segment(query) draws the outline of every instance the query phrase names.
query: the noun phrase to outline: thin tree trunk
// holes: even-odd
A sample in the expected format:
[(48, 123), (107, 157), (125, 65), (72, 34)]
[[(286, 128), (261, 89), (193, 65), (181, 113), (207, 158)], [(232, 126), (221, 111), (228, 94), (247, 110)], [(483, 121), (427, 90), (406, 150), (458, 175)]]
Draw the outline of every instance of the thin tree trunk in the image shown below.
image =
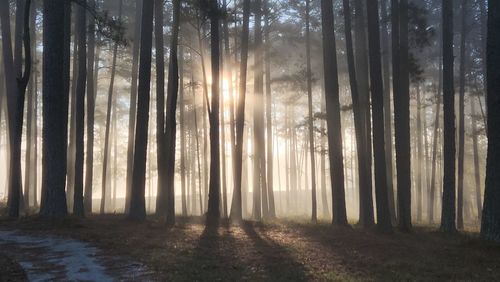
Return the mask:
[(312, 83), (311, 60), (311, 50), (310, 27), (310, 0), (306, 0), (306, 62), (307, 69), (306, 72), (307, 87), (308, 97), (308, 113), (309, 141), (309, 145), (311, 164), (311, 170), (312, 178), (311, 176), (312, 202), (312, 221), (315, 222), (317, 221), (317, 211), (316, 188), (316, 177), (315, 150), (314, 135), (313, 114), (313, 110)]
[(471, 125), (473, 144), (473, 155), (474, 166), (475, 186), (476, 206), (478, 215), (478, 219), (481, 220), (482, 208), (481, 186), (480, 177), (479, 155), (478, 144), (478, 134), (476, 119), (477, 119), (474, 99), (472, 96), (471, 99), (470, 105), (471, 111)]
[[(100, 213), (104, 214), (106, 210), (106, 198), (109, 193), (107, 190), (108, 179), (108, 175), (109, 157), (111, 153), (109, 144), (110, 142), (111, 118), (112, 114), (112, 107), (114, 99), (114, 86), (116, 70), (117, 54), (118, 49), (118, 45), (115, 41), (113, 48), (111, 71), (110, 83), (108, 91), (107, 100), (106, 120), (105, 129), (105, 133), (104, 154), (103, 159), (102, 182), (102, 193), (100, 207)], [(119, 20), (121, 19), (123, 0), (120, 0), (119, 5)]]
[[(92, 210), (93, 171), (94, 161), (94, 135), (95, 113), (95, 102), (96, 90), (94, 86), (95, 83), (94, 78), (94, 71), (98, 71), (94, 69), (95, 59), (95, 18), (90, 15), (88, 19), (89, 35), (88, 39), (87, 72), (87, 134), (86, 167), (84, 195), (84, 209), (86, 213), (91, 214)], [(96, 5), (95, 0), (89, 0), (88, 3), (90, 9), (95, 9)]]
[(459, 117), (458, 140), (458, 172), (457, 207), (457, 228), (463, 231), (464, 225), (464, 167), (465, 135), (465, 90), (466, 46), (467, 18), (467, 0), (461, 0), (462, 19), (460, 51), (459, 90)]

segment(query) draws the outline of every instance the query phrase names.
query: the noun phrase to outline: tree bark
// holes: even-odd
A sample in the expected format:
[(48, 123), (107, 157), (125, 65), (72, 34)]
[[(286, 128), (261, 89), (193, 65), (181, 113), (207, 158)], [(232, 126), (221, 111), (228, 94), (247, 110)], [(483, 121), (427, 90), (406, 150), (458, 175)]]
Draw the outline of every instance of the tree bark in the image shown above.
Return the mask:
[(339, 94), (338, 75), (336, 53), (336, 46), (334, 30), (334, 25), (333, 4), (331, 0), (321, 0), (321, 7), (322, 28), (323, 40), (323, 51), (325, 82), (325, 97), (327, 113), (328, 143), (329, 149), (330, 173), (332, 188), (332, 211), (333, 215), (332, 224), (344, 226), (348, 224), (347, 221), (344, 184), (344, 177), (342, 145), (342, 137)]
[(387, 195), (387, 180), (384, 137), (385, 139), (384, 126), (383, 88), (382, 71), (380, 52), (380, 37), (378, 7), (378, 1), (372, 0), (367, 0), (368, 22), (369, 31), (368, 34), (369, 47), (371, 96), (372, 100), (373, 139), (375, 174), (375, 192), (377, 208), (377, 225), (381, 230), (388, 231), (392, 228)]
[(443, 180), (443, 195), (441, 225), (441, 230), (448, 233), (456, 231), (456, 191), (456, 183), (455, 147), (455, 102), (453, 68), (454, 63), (453, 46), (453, 0), (442, 0), (443, 34), (443, 96), (444, 118), (444, 138), (443, 143), (444, 161), (443, 165), (444, 169)]
[(153, 25), (153, 20), (154, 0), (143, 0), (142, 14), (141, 33), (140, 61), (139, 66), (139, 82), (137, 94), (137, 112), (134, 155), (132, 185), (130, 203), (130, 209), (128, 213), (128, 218), (134, 220), (142, 220), (146, 217), (145, 206), (145, 173), (147, 149), (147, 137), (149, 121), (150, 86), (151, 74), (152, 35)]
[(67, 163), (66, 157), (68, 116), (68, 99), (69, 57), (69, 44), (70, 40), (68, 14), (70, 10), (70, 2), (62, 0), (43, 0), (44, 19), (43, 24), (43, 42), (44, 46), (43, 59), (43, 136), (42, 183), (42, 198), (40, 214), (46, 217), (63, 217), (67, 215), (65, 188)]

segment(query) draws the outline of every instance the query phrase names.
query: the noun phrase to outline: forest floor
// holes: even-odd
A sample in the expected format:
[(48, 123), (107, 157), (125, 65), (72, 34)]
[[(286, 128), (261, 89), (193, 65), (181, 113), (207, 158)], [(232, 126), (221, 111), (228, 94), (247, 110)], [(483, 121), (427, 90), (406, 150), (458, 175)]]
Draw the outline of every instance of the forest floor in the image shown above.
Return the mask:
[(180, 218), (174, 228), (168, 229), (164, 223), (153, 218), (141, 223), (126, 221), (123, 216), (107, 215), (80, 219), (70, 218), (57, 222), (31, 218), (16, 220), (0, 220), (0, 230), (11, 230), (32, 236), (48, 236), (89, 243), (111, 256), (134, 260), (144, 264), (153, 274), (154, 280), (183, 281), (293, 281), (316, 280), (350, 281), (367, 280), (385, 281), (392, 280), (461, 280), (500, 281), (500, 245), (480, 241), (475, 233), (445, 235), (427, 227), (417, 227), (411, 234), (397, 233), (385, 234), (372, 230), (363, 230), (356, 228), (336, 228), (325, 222), (314, 224), (303, 222), (282, 220), (265, 223), (245, 222), (238, 227), (222, 223), (219, 228), (205, 229), (201, 218)]

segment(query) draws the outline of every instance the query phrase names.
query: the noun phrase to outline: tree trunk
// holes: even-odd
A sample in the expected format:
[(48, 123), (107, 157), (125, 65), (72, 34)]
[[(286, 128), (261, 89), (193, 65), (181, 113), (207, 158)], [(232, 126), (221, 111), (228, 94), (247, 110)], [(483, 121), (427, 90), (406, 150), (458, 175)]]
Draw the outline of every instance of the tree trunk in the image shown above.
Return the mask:
[(455, 179), (456, 175), (455, 168), (455, 111), (455, 107), (453, 67), (454, 54), (453, 53), (453, 0), (442, 0), (443, 34), (443, 96), (444, 118), (444, 135), (443, 146), (444, 156), (443, 195), (441, 225), (441, 230), (448, 233), (456, 231), (456, 225), (455, 221), (456, 217)]
[[(357, 87), (357, 91), (359, 95), (359, 119), (361, 119), (360, 125), (362, 133), (363, 145), (361, 152), (358, 148), (358, 169), (360, 174), (359, 178), (360, 206), (359, 204), (360, 214), (359, 223), (365, 227), (370, 227), (374, 225), (373, 197), (372, 194), (372, 155), (371, 132), (371, 125), (369, 97), (368, 65), (366, 35), (366, 19), (364, 5), (364, 1), (360, 0), (355, 0), (355, 40), (356, 44), (354, 49), (356, 57), (355, 68)], [(365, 161), (361, 162), (359, 158), (365, 157)]]
[(309, 145), (311, 164), (311, 173), (312, 207), (312, 221), (315, 222), (317, 221), (317, 211), (316, 188), (316, 182), (315, 151), (314, 135), (313, 114), (313, 109), (312, 84), (311, 61), (311, 51), (310, 28), (310, 0), (306, 0), (306, 60), (307, 60), (306, 64), (307, 68), (306, 73), (307, 86), (308, 98), (308, 116), (309, 138)]
[(473, 154), (474, 168), (475, 186), (476, 206), (478, 215), (478, 219), (481, 220), (482, 209), (482, 205), (480, 173), (479, 157), (478, 142), (478, 133), (476, 119), (477, 119), (475, 106), (474, 97), (471, 97), (470, 107), (471, 113), (471, 127), (473, 143)]
[(393, 157), (392, 134), (392, 123), (391, 104), (390, 57), (390, 48), (389, 44), (390, 42), (388, 29), (389, 15), (387, 9), (387, 0), (381, 0), (382, 26), (381, 24), (382, 56), (383, 79), (384, 91), (384, 114), (385, 136), (385, 148), (387, 171), (387, 183), (389, 207), (391, 216), (391, 222), (396, 224), (396, 215), (394, 193), (394, 184)]
[[(100, 207), (100, 213), (103, 214), (106, 212), (106, 204), (108, 205), (111, 203), (106, 203), (106, 199), (108, 194), (110, 194), (110, 191), (107, 191), (109, 166), (109, 157), (111, 153), (110, 147), (109, 142), (110, 144), (111, 119), (112, 113), (112, 107), (114, 99), (114, 85), (116, 70), (117, 53), (118, 49), (118, 45), (115, 41), (113, 48), (112, 62), (111, 67), (110, 84), (108, 89), (107, 102), (105, 133), (104, 151), (103, 158), (102, 183), (102, 193)], [(118, 17), (121, 21), (123, 0), (120, 0), (119, 5), (119, 15)]]
[(250, 0), (243, 0), (243, 22), (241, 36), (241, 53), (240, 70), (239, 93), (239, 98), (237, 103), (236, 118), (236, 140), (234, 162), (235, 169), (234, 180), (234, 187), (231, 211), (231, 220), (238, 222), (242, 220), (242, 182), (243, 148), (244, 127), (245, 119), (245, 104), (246, 92), (247, 74), (248, 52), (249, 30), (250, 4)]
[(169, 69), (167, 91), (167, 104), (164, 136), (165, 144), (165, 167), (166, 171), (165, 178), (165, 182), (167, 194), (166, 201), (167, 206), (166, 213), (166, 222), (168, 226), (173, 226), (175, 223), (175, 196), (174, 187), (175, 165), (176, 127), (176, 111), (179, 87), (178, 50), (178, 45), (180, 17), (180, 0), (174, 0), (173, 18), (172, 37), (170, 48)]
[(43, 12), (44, 16), (43, 27), (43, 43), (44, 47), (43, 58), (43, 134), (42, 185), (42, 198), (40, 214), (47, 217), (63, 217), (67, 215), (65, 188), (67, 163), (67, 154), (68, 98), (69, 68), (69, 44), (70, 40), (69, 25), (70, 2), (62, 0), (44, 0)]
[(383, 88), (382, 71), (380, 52), (380, 37), (378, 7), (378, 1), (372, 0), (367, 0), (368, 22), (369, 31), (368, 34), (369, 47), (371, 96), (372, 100), (373, 140), (375, 172), (375, 192), (377, 208), (377, 225), (381, 230), (388, 231), (392, 228), (387, 194), (387, 180), (384, 137), (385, 139), (384, 126)]
[[(83, 193), (84, 145), (85, 99), (87, 68), (87, 61), (86, 36), (87, 32), (86, 19), (86, 9), (82, 6), (78, 6), (76, 16), (76, 25), (75, 29), (78, 29), (76, 40), (78, 45), (77, 56), (78, 75), (76, 79), (75, 108), (75, 156), (73, 209), (73, 214), (79, 217), (84, 217)], [(84, 0), (83, 4), (86, 5), (86, 1)]]
[(220, 96), (219, 89), (220, 54), (219, 33), (219, 9), (217, 0), (210, 0), (210, 10), (211, 42), (211, 57), (212, 81), (211, 106), (209, 110), (210, 136), (210, 172), (209, 195), (207, 217), (207, 225), (217, 225), (220, 217), (220, 199), (220, 152), (219, 141), (220, 137), (219, 132), (219, 94)]
[(457, 228), (463, 231), (464, 225), (464, 214), (463, 216), (464, 208), (464, 162), (465, 140), (465, 90), (466, 46), (467, 18), (467, 0), (461, 0), (462, 19), (460, 51), (459, 90), (459, 117), (458, 140), (458, 174), (457, 205)]
[[(164, 9), (163, 0), (154, 0), (156, 7), (154, 14), (155, 20), (155, 27), (154, 31), (156, 59), (156, 104), (157, 108), (156, 121), (157, 162), (158, 176), (156, 204), (156, 215), (161, 217), (167, 214), (168, 196), (166, 180), (166, 164), (167, 160), (165, 158), (167, 148), (166, 145), (165, 124), (165, 71), (164, 60), (165, 60), (164, 51), (163, 17)], [(172, 163), (176, 163), (174, 159)]]
[(416, 118), (417, 128), (416, 140), (417, 144), (417, 164), (416, 175), (417, 205), (417, 221), (422, 223), (423, 203), (423, 182), (422, 184), (423, 176), (423, 151), (422, 144), (423, 146), (422, 133), (422, 123), (421, 112), (422, 108), (421, 99), (420, 86), (418, 82), (416, 84), (416, 110), (417, 114)]
[(139, 57), (140, 41), (141, 33), (143, 0), (136, 0), (136, 6), (135, 21), (134, 38), (135, 38), (132, 49), (132, 61), (130, 98), (129, 113), (128, 135), (127, 160), (126, 194), (125, 197), (125, 212), (128, 213), (130, 206), (132, 186), (133, 168), (135, 141), (135, 136), (137, 112), (137, 95), (138, 79)]
[(401, 231), (408, 231), (412, 228), (411, 209), (411, 156), (410, 133), (410, 104), (409, 81), (409, 75), (408, 24), (408, 0), (402, 0), (400, 4), (397, 0), (392, 0), (391, 8), (392, 12), (392, 30), (393, 34), (392, 43), (393, 71), (394, 112), (395, 132), (395, 140), (398, 198), (398, 226)]
[(487, 157), (486, 178), (484, 207), (482, 215), (481, 237), (487, 240), (500, 241), (500, 206), (498, 205), (500, 197), (500, 174), (498, 174), (498, 168), (500, 164), (500, 152), (499, 148), (500, 140), (500, 130), (497, 129), (500, 122), (499, 96), (500, 90), (500, 71), (497, 66), (500, 62), (500, 2), (496, 1), (488, 1), (488, 28), (487, 51), (487, 83), (488, 125), (488, 150)]
[(321, 0), (321, 7), (322, 28), (323, 40), (323, 52), (325, 81), (325, 97), (327, 113), (328, 143), (329, 149), (330, 173), (332, 188), (332, 211), (333, 215), (332, 224), (337, 225), (348, 225), (347, 221), (344, 184), (344, 177), (342, 145), (342, 137), (339, 94), (338, 75), (336, 53), (336, 46), (334, 30), (334, 25), (333, 4), (331, 0)]
[(128, 213), (128, 218), (135, 220), (142, 220), (146, 217), (145, 206), (145, 173), (147, 149), (147, 137), (149, 121), (149, 112), (150, 90), (152, 41), (153, 19), (154, 0), (143, 0), (142, 14), (141, 33), (140, 61), (139, 68), (139, 82), (137, 94), (137, 112), (134, 155), (132, 185), (130, 201), (130, 209)]
[(181, 197), (182, 215), (186, 217), (188, 212), (187, 201), (187, 189), (186, 182), (187, 178), (186, 171), (186, 141), (185, 114), (185, 109), (184, 86), (184, 50), (181, 46), (180, 51), (179, 70), (179, 113), (180, 135), (180, 146), (181, 144), (180, 153), (180, 163), (181, 185)]
[[(95, 83), (94, 78), (95, 72), (94, 68), (95, 60), (95, 38), (96, 34), (95, 29), (96, 28), (95, 19), (93, 16), (89, 16), (88, 21), (89, 35), (88, 39), (87, 70), (87, 142), (85, 178), (84, 199), (84, 209), (86, 213), (91, 214), (92, 212), (93, 167), (94, 163), (94, 134), (95, 112), (95, 102), (96, 90), (94, 86)], [(96, 9), (96, 4), (95, 0), (88, 0), (89, 9)]]

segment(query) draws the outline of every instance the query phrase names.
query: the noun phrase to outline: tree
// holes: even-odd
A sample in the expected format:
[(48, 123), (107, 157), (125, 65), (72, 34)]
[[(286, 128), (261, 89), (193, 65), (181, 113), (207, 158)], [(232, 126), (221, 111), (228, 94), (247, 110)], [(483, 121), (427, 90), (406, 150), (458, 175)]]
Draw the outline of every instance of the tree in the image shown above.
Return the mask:
[(306, 53), (307, 63), (306, 61), (307, 68), (306, 72), (308, 99), (308, 118), (310, 155), (311, 165), (311, 172), (312, 206), (312, 221), (315, 222), (317, 221), (316, 179), (315, 154), (314, 130), (313, 119), (313, 111), (312, 82), (311, 59), (311, 51), (310, 28), (310, 0), (306, 0)]
[(383, 88), (382, 71), (380, 49), (380, 37), (378, 7), (378, 1), (372, 0), (367, 0), (368, 28), (370, 79), (372, 104), (373, 138), (375, 173), (375, 192), (377, 208), (377, 226), (382, 230), (387, 231), (391, 229), (391, 221), (388, 202), (387, 181), (384, 137), (385, 139), (383, 117), (384, 113), (383, 100)]
[(76, 79), (75, 106), (75, 147), (74, 180), (73, 213), (77, 216), (84, 216), (83, 195), (83, 187), (84, 151), (84, 131), (85, 109), (85, 99), (87, 68), (87, 55), (86, 40), (87, 36), (86, 15), (86, 1), (85, 0), (77, 7), (76, 20), (77, 37), (76, 38), (78, 75)]
[(139, 82), (137, 92), (137, 112), (135, 136), (135, 143), (133, 166), (133, 173), (130, 200), (130, 209), (128, 213), (128, 218), (135, 220), (142, 220), (146, 217), (145, 204), (145, 176), (148, 128), (149, 122), (150, 87), (151, 73), (152, 41), (153, 20), (154, 0), (143, 0), (142, 10), (141, 37), (139, 73)]
[(463, 216), (464, 208), (464, 167), (465, 135), (465, 91), (466, 45), (467, 21), (467, 0), (461, 0), (461, 6), (462, 13), (460, 49), (459, 84), (459, 117), (458, 140), (458, 174), (457, 205), (457, 226), (461, 231), (464, 227), (464, 220)]
[(456, 180), (455, 167), (455, 107), (453, 65), (454, 56), (453, 51), (453, 0), (442, 0), (443, 39), (443, 97), (444, 119), (444, 134), (443, 147), (444, 161), (442, 211), (441, 221), (441, 225), (440, 229), (444, 232), (456, 232), (456, 223), (455, 184)]
[(239, 91), (239, 97), (237, 102), (236, 119), (236, 129), (235, 127), (236, 138), (234, 162), (235, 171), (234, 178), (234, 189), (230, 216), (232, 220), (238, 222), (242, 220), (242, 175), (243, 153), (243, 142), (244, 132), (245, 110), (246, 87), (247, 77), (248, 50), (249, 32), (250, 2), (251, 0), (243, 0), (243, 20), (241, 36), (241, 55), (240, 68)]
[[(110, 82), (108, 90), (107, 101), (106, 119), (105, 128), (105, 134), (104, 151), (103, 158), (102, 181), (102, 192), (100, 208), (100, 213), (103, 214), (105, 213), (106, 200), (108, 194), (110, 194), (110, 191), (107, 191), (108, 179), (107, 181), (108, 175), (109, 155), (111, 154), (110, 149), (110, 133), (111, 123), (112, 109), (113, 101), (117, 98), (114, 98), (114, 85), (116, 69), (117, 54), (118, 48), (118, 42), (115, 42), (113, 48), (111, 68)], [(119, 5), (119, 15), (118, 17), (121, 21), (123, 0), (120, 0)], [(114, 118), (116, 119), (116, 115)]]
[(41, 216), (60, 217), (67, 215), (67, 210), (65, 190), (66, 174), (66, 157), (68, 116), (68, 97), (67, 86), (69, 74), (69, 29), (67, 17), (70, 10), (68, 1), (60, 0), (44, 0), (43, 5), (44, 18), (43, 25), (43, 43), (44, 47), (43, 58), (43, 132), (42, 187), (42, 199), (40, 212)]
[[(18, 217), (22, 202), (22, 185), (21, 162), (21, 142), (23, 122), (24, 104), (26, 90), (29, 80), (31, 69), (31, 50), (29, 28), (30, 2), (17, 1), (16, 22), (15, 45), (14, 59), (12, 56), (12, 45), (10, 37), (10, 28), (9, 9), (8, 2), (1, 4), (0, 18), (3, 49), (2, 47), (4, 71), (6, 77), (7, 103), (7, 116), (9, 137), (10, 151), (8, 185), (9, 192), (8, 201), (8, 214), (12, 217)], [(23, 42), (26, 55), (24, 74), (22, 67), (22, 48)]]
[(335, 51), (336, 47), (334, 29), (334, 24), (333, 5), (332, 0), (321, 0), (321, 13), (322, 23), (323, 45), (324, 72), (325, 78), (325, 96), (327, 115), (328, 145), (329, 149), (330, 171), (330, 175), (332, 186), (332, 211), (333, 215), (332, 224), (341, 226), (348, 225), (347, 221), (345, 199), (343, 158), (342, 145), (342, 136), (340, 112), (339, 92), (337, 62)]
[(180, 0), (174, 0), (172, 39), (170, 49), (170, 54), (169, 73), (167, 91), (167, 104), (164, 136), (166, 141), (166, 153), (165, 151), (166, 169), (167, 201), (167, 225), (173, 226), (175, 222), (175, 202), (174, 183), (175, 163), (176, 117), (175, 113), (177, 105), (179, 82), (178, 53), (177, 54), (179, 33), (180, 13)]
[(499, 131), (500, 119), (499, 101), (500, 95), (500, 69), (497, 67), (500, 62), (500, 2), (496, 1), (488, 1), (487, 51), (487, 95), (488, 115), (487, 128), (488, 143), (484, 205), (481, 226), (481, 238), (488, 240), (500, 242), (500, 207), (499, 203), (500, 195), (500, 174), (498, 174), (498, 168), (500, 165), (500, 129)]
[(129, 116), (128, 132), (127, 163), (126, 193), (125, 208), (125, 212), (128, 212), (130, 208), (132, 186), (133, 168), (135, 140), (135, 130), (137, 114), (137, 96), (138, 78), (139, 58), (142, 17), (143, 0), (137, 0), (136, 3), (134, 38), (132, 50), (132, 58), (131, 81), (130, 95)]
[[(95, 110), (95, 102), (96, 90), (94, 86), (94, 74), (95, 52), (95, 29), (96, 25), (94, 16), (90, 16), (88, 19), (88, 26), (89, 28), (88, 33), (87, 60), (87, 96), (86, 94), (87, 102), (87, 140), (85, 177), (84, 200), (84, 209), (86, 213), (92, 213), (92, 194), (93, 182), (94, 136)], [(88, 5), (91, 10), (96, 8), (96, 4), (95, 0), (88, 0)]]
[(366, 156), (364, 161), (359, 160), (362, 156), (358, 156), (359, 184), (360, 215), (359, 222), (363, 227), (370, 227), (374, 225), (374, 220), (372, 188), (372, 158), (371, 125), (369, 99), (368, 56), (367, 43), (365, 7), (363, 0), (355, 0), (354, 5), (356, 11), (355, 16), (355, 55), (356, 59), (355, 64), (355, 68), (357, 87), (357, 91), (359, 94), (359, 113), (361, 121), (360, 125), (362, 132), (362, 143), (363, 147), (361, 151), (358, 149), (358, 155)]
[(219, 199), (220, 197), (220, 159), (219, 136), (219, 67), (220, 63), (219, 24), (219, 9), (217, 0), (211, 0), (210, 3), (209, 11), (211, 39), (211, 57), (212, 79), (212, 85), (211, 106), (209, 110), (210, 136), (210, 172), (209, 195), (207, 217), (207, 225), (214, 225), (218, 224), (220, 213)]
[(394, 107), (395, 137), (395, 142), (398, 196), (398, 226), (400, 230), (407, 231), (411, 229), (411, 158), (410, 135), (410, 95), (409, 91), (408, 48), (408, 1), (391, 0), (392, 26), (392, 52)]

